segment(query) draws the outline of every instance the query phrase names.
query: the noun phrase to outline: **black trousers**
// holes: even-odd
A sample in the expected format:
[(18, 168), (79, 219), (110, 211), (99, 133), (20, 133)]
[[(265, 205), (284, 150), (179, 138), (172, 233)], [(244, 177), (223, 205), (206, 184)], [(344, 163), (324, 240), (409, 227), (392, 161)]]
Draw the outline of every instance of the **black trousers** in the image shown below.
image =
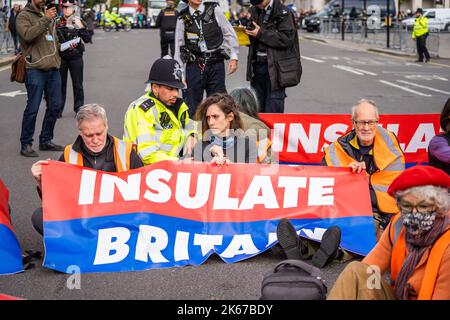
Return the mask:
[(189, 108), (189, 114), (192, 119), (198, 106), (202, 100), (204, 95), (204, 91), (206, 91), (207, 97), (215, 93), (226, 93), (225, 80), (225, 66), (223, 61), (215, 63), (207, 64), (203, 71), (199, 66), (197, 62), (187, 63), (186, 68), (186, 75), (187, 89), (183, 91), (184, 98)]
[(423, 61), (425, 55), (425, 59), (429, 61), (430, 57), (428, 50), (426, 46), (426, 40), (428, 36), (428, 34), (425, 34), (425, 35), (417, 37), (416, 38), (416, 44), (417, 48), (418, 58), (419, 61)]
[(32, 223), (32, 224), (36, 231), (41, 235), (43, 235), (43, 211), (42, 207), (38, 208), (33, 212), (31, 219)]
[(84, 100), (83, 77), (83, 69), (84, 67), (83, 56), (67, 59), (61, 59), (61, 65), (60, 70), (62, 86), (62, 96), (60, 114), (62, 115), (63, 110), (65, 106), (66, 98), (66, 94), (68, 73), (69, 71), (72, 81), (73, 92), (74, 100), (74, 111), (77, 112), (80, 107), (84, 105)]
[(170, 49), (170, 56), (174, 57), (175, 47), (175, 41), (173, 40), (169, 40), (161, 39), (160, 43), (161, 47), (161, 57), (163, 57), (167, 55), (169, 55), (169, 47)]
[(280, 89), (272, 90), (271, 85), (268, 67), (267, 63), (259, 63), (257, 62), (253, 64), (253, 77), (251, 81), (251, 87), (255, 90), (258, 100), (261, 113), (284, 113), (284, 103), (286, 95), (285, 92), (285, 88)]

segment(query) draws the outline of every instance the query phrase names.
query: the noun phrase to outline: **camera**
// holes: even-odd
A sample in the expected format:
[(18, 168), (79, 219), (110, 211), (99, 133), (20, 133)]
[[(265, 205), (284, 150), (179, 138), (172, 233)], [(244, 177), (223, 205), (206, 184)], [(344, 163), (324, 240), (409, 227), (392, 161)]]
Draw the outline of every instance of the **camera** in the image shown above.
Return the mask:
[(245, 26), (246, 30), (247, 30), (251, 31), (255, 29), (255, 26), (253, 24), (253, 20), (251, 19), (246, 19), (245, 23), (243, 25)]

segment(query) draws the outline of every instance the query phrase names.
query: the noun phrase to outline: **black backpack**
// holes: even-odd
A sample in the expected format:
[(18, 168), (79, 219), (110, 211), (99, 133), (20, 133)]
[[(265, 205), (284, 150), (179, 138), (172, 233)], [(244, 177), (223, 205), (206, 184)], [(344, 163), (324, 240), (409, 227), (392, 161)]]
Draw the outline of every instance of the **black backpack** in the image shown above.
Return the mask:
[(326, 300), (327, 288), (322, 277), (322, 272), (317, 268), (303, 261), (297, 260), (284, 260), (278, 264), (275, 268), (265, 275), (262, 283), (261, 294), (261, 300)]

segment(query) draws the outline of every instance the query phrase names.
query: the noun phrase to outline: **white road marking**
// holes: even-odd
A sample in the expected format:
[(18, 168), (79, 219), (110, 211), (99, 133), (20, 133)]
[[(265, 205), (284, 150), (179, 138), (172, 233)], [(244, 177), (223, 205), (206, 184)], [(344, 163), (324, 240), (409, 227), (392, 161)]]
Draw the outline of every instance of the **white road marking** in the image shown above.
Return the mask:
[(341, 70), (353, 73), (359, 75), (364, 75), (364, 73), (360, 72), (355, 70), (350, 67), (339, 65), (333, 65), (333, 67)]
[(445, 94), (450, 95), (450, 92), (437, 89), (422, 85), (406, 81), (402, 80), (397, 80), (397, 82), (403, 83), (409, 85), (421, 88), (436, 92)]
[(377, 74), (375, 73), (360, 69), (352, 67), (349, 67), (352, 69), (358, 72), (359, 72), (370, 75), (375, 76), (377, 76)]
[(387, 85), (398, 88), (405, 91), (422, 96), (429, 97), (433, 95), (431, 95), (422, 93), (405, 87), (383, 80), (377, 80), (380, 82)]
[(1, 93), (0, 92), (0, 96), (13, 97), (17, 96), (18, 95), (25, 95), (28, 93), (21, 90), (16, 90), (16, 91)]
[(10, 69), (11, 66), (9, 65), (7, 66), (5, 66), (0, 68), (0, 72), (3, 71)]
[(325, 61), (317, 59), (304, 56), (303, 56), (300, 58), (307, 60), (319, 63), (325, 63)]

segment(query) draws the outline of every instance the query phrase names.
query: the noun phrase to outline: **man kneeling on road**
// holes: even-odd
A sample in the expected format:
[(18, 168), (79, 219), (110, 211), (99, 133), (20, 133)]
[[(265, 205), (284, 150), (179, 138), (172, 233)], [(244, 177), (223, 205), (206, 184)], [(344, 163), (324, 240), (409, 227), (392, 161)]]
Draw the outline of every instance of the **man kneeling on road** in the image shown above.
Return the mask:
[(123, 140), (136, 144), (139, 154), (145, 165), (165, 160), (178, 160), (183, 149), (185, 146), (185, 154), (190, 154), (196, 141), (196, 135), (195, 122), (189, 118), (188, 107), (182, 99), (178, 97), (179, 89), (185, 88), (182, 79), (182, 70), (176, 60), (169, 58), (162, 58), (155, 61), (151, 69), (147, 83), (151, 83), (151, 90), (138, 99), (131, 103), (125, 115)]
[[(143, 167), (142, 161), (136, 152), (133, 145), (108, 134), (108, 127), (106, 113), (103, 107), (96, 104), (89, 104), (80, 108), (76, 116), (79, 134), (74, 144), (66, 146), (64, 152), (59, 159), (59, 161), (94, 169), (109, 172), (120, 172)], [(41, 181), (42, 165), (47, 165), (50, 159), (45, 160), (41, 160), (33, 164), (31, 170), (36, 182), (39, 194), (41, 195)], [(42, 235), (43, 233), (43, 215), (42, 208), (38, 208), (33, 214), (32, 221), (34, 228)]]

